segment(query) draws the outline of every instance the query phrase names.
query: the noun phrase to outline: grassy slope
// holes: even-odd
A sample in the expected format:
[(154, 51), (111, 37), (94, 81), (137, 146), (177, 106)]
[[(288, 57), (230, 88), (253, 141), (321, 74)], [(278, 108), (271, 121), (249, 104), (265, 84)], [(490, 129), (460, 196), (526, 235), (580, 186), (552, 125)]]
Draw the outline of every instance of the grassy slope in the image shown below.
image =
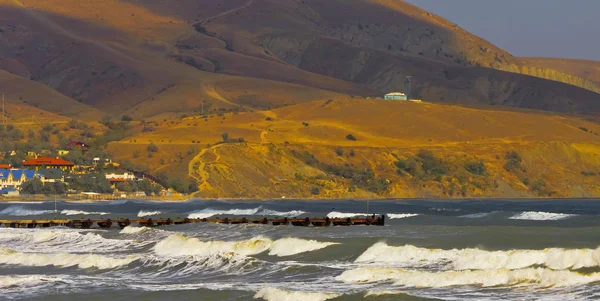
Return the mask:
[[(209, 117), (207, 121), (196, 116), (176, 121), (161, 122), (154, 132), (139, 134), (125, 141), (113, 143), (108, 147), (118, 158), (142, 162), (148, 162), (154, 170), (187, 173), (198, 180), (202, 189), (200, 195), (215, 197), (252, 197), (256, 198), (309, 197), (311, 188), (316, 185), (322, 189), (319, 197), (411, 197), (428, 196), (443, 197), (458, 196), (451, 183), (465, 173), (462, 167), (468, 160), (483, 159), (488, 172), (484, 177), (470, 176), (463, 185), (467, 196), (517, 197), (536, 195), (535, 191), (522, 182), (544, 179), (555, 192), (555, 196), (596, 196), (600, 194), (600, 180), (595, 176), (584, 176), (581, 172), (594, 172), (600, 169), (600, 141), (598, 125), (575, 117), (565, 117), (530, 111), (499, 111), (482, 108), (476, 109), (456, 106), (345, 99), (341, 100), (310, 102), (262, 112), (250, 112)], [(296, 154), (308, 151), (324, 164), (342, 166), (347, 165), (357, 169), (372, 168), (375, 173), (391, 182), (390, 192), (377, 196), (361, 188), (349, 193), (349, 180), (334, 176), (319, 166), (310, 166)], [(407, 174), (398, 175), (394, 166), (395, 156), (402, 158), (413, 156), (421, 148), (429, 149), (450, 163), (452, 172), (444, 181), (419, 180)], [(507, 150), (517, 150), (523, 158), (524, 172), (509, 173), (504, 168), (504, 156)], [(247, 142), (215, 145), (226, 131), (233, 138), (243, 137)], [(150, 142), (157, 144), (160, 150), (153, 158), (148, 158), (145, 149)], [(344, 153), (341, 157), (334, 151), (337, 146), (342, 146)], [(351, 132), (358, 140), (352, 141), (345, 138)], [(134, 148), (141, 153), (139, 158), (132, 158)], [(187, 170), (179, 169), (187, 163)]]
[(0, 71), (0, 91), (5, 94), (6, 103), (23, 104), (27, 104), (46, 111), (72, 118), (90, 121), (100, 120), (104, 113), (96, 109), (76, 101), (54, 90), (43, 84), (31, 81), (4, 71)]
[(600, 62), (594, 61), (572, 59), (550, 58), (522, 58), (533, 65), (549, 68), (591, 80), (600, 83)]

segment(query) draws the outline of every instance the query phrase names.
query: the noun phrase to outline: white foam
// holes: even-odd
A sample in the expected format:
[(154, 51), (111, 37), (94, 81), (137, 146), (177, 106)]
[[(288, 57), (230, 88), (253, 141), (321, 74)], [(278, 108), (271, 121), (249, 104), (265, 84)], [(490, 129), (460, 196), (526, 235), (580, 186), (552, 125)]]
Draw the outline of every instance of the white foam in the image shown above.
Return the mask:
[(489, 212), (485, 213), (478, 213), (466, 215), (460, 216), (462, 218), (467, 218), (476, 219), (486, 217), (492, 214), (492, 212)]
[(390, 214), (388, 213), (387, 215), (389, 219), (400, 219), (412, 217), (419, 216), (419, 214)]
[(162, 214), (162, 212), (160, 211), (150, 211), (140, 210), (137, 216), (140, 217), (154, 216)]
[(339, 212), (333, 211), (335, 212), (330, 212), (327, 216), (327, 217), (332, 218), (349, 218), (361, 216), (366, 216), (369, 214), (363, 213), (347, 213)]
[(259, 207), (258, 208), (248, 209), (238, 209), (220, 210), (208, 208), (199, 211), (193, 212), (189, 214), (188, 218), (194, 219), (198, 219), (207, 218), (217, 215), (227, 215), (250, 216), (255, 215), (263, 208)]
[(576, 216), (577, 215), (571, 214), (558, 213), (540, 212), (529, 211), (527, 212), (523, 212), (515, 215), (509, 218), (515, 220), (522, 220), (543, 221), (550, 221), (561, 220)]
[(381, 267), (363, 267), (343, 272), (336, 280), (348, 283), (364, 283), (386, 281), (395, 281), (394, 285), (412, 287), (431, 287), (468, 286), (474, 285), (487, 287), (525, 285), (543, 287), (564, 287), (577, 286), (600, 281), (600, 273), (594, 273), (586, 275), (570, 271), (558, 271), (542, 268), (531, 268), (515, 270), (501, 269), (432, 272)]
[(64, 253), (60, 254), (24, 253), (18, 252), (8, 249), (0, 249), (0, 263), (5, 264), (27, 266), (37, 267), (48, 266), (71, 267), (76, 266), (79, 268), (83, 268), (112, 269), (126, 265), (127, 265), (139, 258), (132, 256), (122, 258), (116, 258), (92, 254), (72, 254)]
[(71, 216), (74, 215), (109, 215), (112, 213), (104, 212), (91, 212), (79, 210), (63, 210), (59, 212), (63, 215)]
[(87, 232), (83, 230), (63, 229), (12, 229), (6, 228), (0, 238), (0, 246), (3, 246), (22, 251), (62, 252), (77, 253), (91, 252), (98, 253), (108, 253), (129, 250), (133, 248), (139, 248), (152, 242), (146, 241), (139, 242), (131, 240), (105, 238), (97, 233), (91, 232)]
[(260, 290), (255, 294), (254, 298), (261, 298), (267, 301), (323, 301), (339, 297), (340, 295), (332, 293), (318, 293), (312, 292), (290, 291), (271, 287), (267, 287)]
[(223, 253), (234, 253), (246, 256), (256, 255), (264, 252), (269, 251), (269, 255), (284, 257), (317, 250), (336, 244), (329, 242), (320, 242), (312, 240), (307, 240), (295, 238), (284, 238), (274, 241), (266, 237), (258, 236), (247, 240), (237, 241), (202, 241), (197, 238), (190, 238), (179, 234), (175, 234), (168, 237), (157, 243), (154, 248), (155, 253), (162, 256), (174, 257), (183, 256), (206, 256)]
[(272, 210), (268, 209), (264, 209), (258, 213), (260, 214), (258, 215), (269, 216), (289, 217), (296, 217), (302, 215), (306, 213), (305, 211), (298, 210), (294, 210), (285, 212)]
[(28, 209), (23, 206), (10, 206), (1, 211), (0, 210), (0, 215), (19, 216), (30, 216), (41, 215), (50, 214), (54, 212), (53, 210), (38, 210)]
[(402, 266), (420, 266), (424, 264), (450, 264), (454, 270), (481, 269), (519, 269), (534, 266), (544, 266), (555, 270), (576, 269), (587, 267), (600, 267), (600, 248), (594, 249), (574, 249), (552, 248), (540, 250), (520, 250), (498, 251), (488, 251), (474, 248), (445, 250), (441, 249), (431, 249), (416, 247), (411, 245), (399, 246), (389, 246), (382, 241), (373, 245), (356, 259), (356, 263), (381, 263), (394, 264)]
[(29, 276), (0, 276), (0, 289), (5, 289), (17, 287), (21, 288), (28, 287), (32, 287), (51, 282), (61, 281), (61, 278), (45, 276), (35, 275)]
[(141, 227), (127, 226), (120, 231), (120, 234), (135, 234), (144, 232), (149, 231), (153, 230), (152, 229), (148, 227)]
[(282, 257), (295, 255), (297, 254), (319, 250), (333, 245), (337, 245), (339, 243), (325, 242), (321, 242), (314, 240), (307, 240), (295, 238), (283, 238), (275, 241), (271, 244), (270, 248), (269, 255), (273, 255)]
[(290, 217), (294, 217), (307, 213), (300, 210), (294, 210), (285, 212), (267, 209), (263, 209), (262, 206), (257, 208), (245, 209), (233, 209), (223, 210), (213, 209), (209, 208), (198, 211), (193, 212), (188, 215), (188, 218), (195, 219), (199, 219), (208, 218), (219, 215), (251, 216), (273, 216)]

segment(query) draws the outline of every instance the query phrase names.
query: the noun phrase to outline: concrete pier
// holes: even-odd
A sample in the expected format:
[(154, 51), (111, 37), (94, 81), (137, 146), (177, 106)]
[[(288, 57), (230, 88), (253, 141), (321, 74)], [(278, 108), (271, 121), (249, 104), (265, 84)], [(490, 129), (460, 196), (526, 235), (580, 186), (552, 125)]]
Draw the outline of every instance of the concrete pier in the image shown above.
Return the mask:
[(129, 226), (153, 227), (171, 225), (176, 225), (196, 223), (240, 224), (258, 224), (278, 226), (286, 226), (290, 225), (294, 226), (307, 227), (350, 226), (358, 225), (371, 226), (385, 226), (385, 215), (362, 218), (299, 218), (277, 218), (273, 219), (265, 218), (241, 218), (203, 219), (175, 218), (177, 219), (166, 218), (150, 219), (118, 219), (114, 220), (108, 219), (68, 219), (46, 220), (0, 220), (0, 226), (14, 228), (44, 228), (60, 226), (79, 229), (86, 229), (95, 228), (110, 229), (115, 225), (122, 229)]

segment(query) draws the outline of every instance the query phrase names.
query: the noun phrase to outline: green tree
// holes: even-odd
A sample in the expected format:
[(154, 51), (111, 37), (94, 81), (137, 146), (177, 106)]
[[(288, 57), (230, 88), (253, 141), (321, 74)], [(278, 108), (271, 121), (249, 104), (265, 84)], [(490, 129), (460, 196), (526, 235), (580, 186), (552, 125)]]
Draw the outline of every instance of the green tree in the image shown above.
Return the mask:
[(40, 179), (36, 178), (33, 179), (28, 181), (27, 181), (22, 184), (20, 188), (22, 193), (29, 194), (40, 194), (44, 192), (44, 185)]

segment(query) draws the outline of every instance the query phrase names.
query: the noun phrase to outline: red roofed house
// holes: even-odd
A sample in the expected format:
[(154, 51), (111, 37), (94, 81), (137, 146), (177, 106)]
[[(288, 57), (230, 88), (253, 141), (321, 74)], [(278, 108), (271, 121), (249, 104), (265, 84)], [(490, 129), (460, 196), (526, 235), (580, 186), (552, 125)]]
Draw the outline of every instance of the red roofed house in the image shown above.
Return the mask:
[(77, 149), (82, 151), (83, 152), (87, 151), (89, 149), (89, 145), (86, 144), (82, 142), (76, 141), (70, 141), (66, 146), (66, 147), (68, 150), (72, 150)]
[(23, 165), (26, 167), (33, 168), (37, 171), (41, 169), (55, 169), (68, 170), (72, 170), (75, 165), (71, 162), (67, 161), (63, 159), (57, 158), (40, 157), (40, 158), (23, 161)]

